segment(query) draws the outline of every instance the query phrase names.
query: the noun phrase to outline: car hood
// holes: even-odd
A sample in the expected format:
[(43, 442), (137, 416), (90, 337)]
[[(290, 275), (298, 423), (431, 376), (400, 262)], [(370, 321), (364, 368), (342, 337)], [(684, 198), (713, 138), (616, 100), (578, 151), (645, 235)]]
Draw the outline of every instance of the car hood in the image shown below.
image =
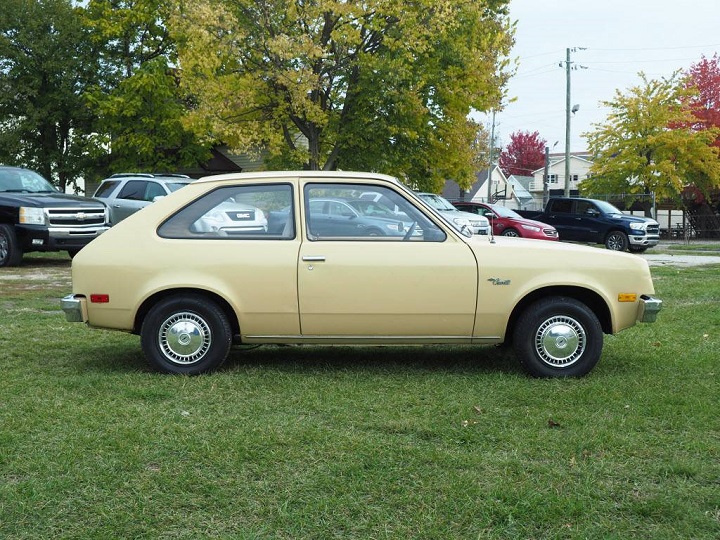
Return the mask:
[[(626, 268), (633, 267), (648, 268), (648, 264), (643, 258), (633, 254), (578, 244), (559, 242), (543, 242), (531, 239), (521, 238), (511, 238), (500, 236), (476, 236), (463, 239), (471, 248), (483, 267), (483, 261), (501, 261), (504, 266), (511, 267), (550, 268), (561, 273), (565, 270), (581, 268), (591, 269), (595, 274), (599, 268), (611, 267)], [(502, 252), (490, 257), (491, 250)]]
[(489, 223), (487, 219), (483, 216), (478, 215), (473, 213), (456, 210), (438, 210), (441, 214), (449, 218), (460, 217), (472, 222), (479, 221), (483, 223)]
[(625, 214), (610, 214), (609, 217), (616, 220), (631, 223), (633, 222), (638, 223), (659, 224), (655, 219), (640, 216), (636, 216)]
[(16, 205), (32, 207), (60, 207), (71, 206), (75, 208), (97, 208), (105, 204), (95, 199), (62, 193), (14, 193), (0, 192), (0, 204), (6, 201)]
[(535, 220), (524, 218), (517, 218), (509, 217), (505, 219), (517, 224), (522, 225), (527, 225), (541, 228), (542, 229), (555, 229), (555, 227), (546, 223)]

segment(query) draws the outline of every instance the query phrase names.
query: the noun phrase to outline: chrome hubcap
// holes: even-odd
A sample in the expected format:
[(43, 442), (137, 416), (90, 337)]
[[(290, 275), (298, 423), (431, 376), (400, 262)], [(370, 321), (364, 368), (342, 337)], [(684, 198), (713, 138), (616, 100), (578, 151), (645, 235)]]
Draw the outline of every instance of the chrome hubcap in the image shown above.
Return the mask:
[(204, 357), (211, 345), (212, 341), (211, 331), (206, 321), (194, 313), (186, 312), (180, 312), (172, 315), (162, 324), (158, 336), (159, 346), (165, 356), (174, 363), (185, 365), (196, 363)]
[(535, 339), (535, 350), (544, 362), (554, 367), (567, 367), (575, 363), (582, 355), (585, 349), (587, 338), (584, 328), (573, 318), (566, 316), (555, 316), (545, 321), (538, 329)]

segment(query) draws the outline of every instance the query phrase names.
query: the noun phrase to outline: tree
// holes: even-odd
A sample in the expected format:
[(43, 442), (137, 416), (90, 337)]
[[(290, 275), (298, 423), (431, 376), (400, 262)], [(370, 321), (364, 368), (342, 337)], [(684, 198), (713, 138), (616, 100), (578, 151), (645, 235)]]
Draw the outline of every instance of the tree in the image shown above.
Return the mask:
[(36, 170), (63, 189), (86, 171), (98, 142), (93, 134), (94, 115), (82, 100), (82, 93), (94, 81), (97, 73), (97, 64), (81, 22), (79, 11), (72, 6), (70, 0), (3, 0), (3, 7), (0, 11), (0, 130), (0, 162), (19, 164)]
[(591, 169), (592, 177), (581, 183), (582, 192), (593, 194), (610, 193), (655, 193), (657, 197), (677, 198), (685, 186), (691, 182), (704, 192), (720, 184), (720, 164), (717, 147), (711, 146), (719, 132), (716, 128), (696, 129), (693, 113), (687, 103), (692, 91), (682, 85), (677, 72), (667, 79), (649, 80), (641, 73), (642, 85), (633, 87), (625, 94), (617, 90), (614, 100), (601, 103), (612, 110), (605, 123), (596, 125), (596, 131), (585, 134), (594, 159)]
[(317, 169), (359, 169), (379, 171), (403, 177), (421, 188), (437, 190), (448, 177), (468, 187), (474, 176), (478, 125), (467, 118), (471, 108), (483, 111), (498, 105), (508, 75), (506, 58), (513, 41), (506, 0), (491, 0), (480, 2), (373, 0), (352, 3), (345, 0), (237, 0), (231, 3), (220, 0), (187, 0), (171, 24), (178, 41), (182, 81), (196, 102), (186, 121), (200, 134), (218, 139), (243, 152), (267, 150), (272, 166)]
[(546, 145), (546, 140), (541, 138), (537, 131), (531, 133), (524, 131), (519, 131), (510, 135), (510, 142), (501, 152), (499, 158), (499, 165), (501, 169), (506, 176), (514, 175), (529, 176), (536, 170), (543, 167), (545, 160), (544, 150)]
[[(699, 129), (711, 127), (720, 128), (720, 57), (716, 54), (710, 59), (703, 57), (697, 64), (693, 64), (685, 74), (686, 78), (685, 84), (688, 89), (695, 90), (689, 95), (688, 103), (694, 115), (699, 121)], [(714, 146), (720, 147), (720, 136), (714, 140)]]
[(173, 171), (179, 167), (195, 165), (209, 157), (209, 142), (201, 144), (192, 132), (184, 127), (182, 120), (187, 108), (187, 102), (180, 88), (175, 66), (176, 60), (175, 44), (168, 34), (166, 23), (171, 3), (165, 0), (90, 0), (85, 11), (85, 23), (91, 30), (91, 37), (101, 56), (102, 79), (86, 93), (87, 100), (99, 116), (98, 130), (110, 152), (105, 157), (104, 164), (110, 172), (136, 170), (159, 171)]

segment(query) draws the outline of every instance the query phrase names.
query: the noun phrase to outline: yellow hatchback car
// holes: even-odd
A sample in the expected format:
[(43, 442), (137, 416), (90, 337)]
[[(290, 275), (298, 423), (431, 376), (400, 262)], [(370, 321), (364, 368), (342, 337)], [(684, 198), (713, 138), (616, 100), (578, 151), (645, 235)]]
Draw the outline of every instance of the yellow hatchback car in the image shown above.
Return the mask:
[[(204, 178), (173, 193), (124, 220), (84, 248), (72, 262), (73, 293), (61, 301), (68, 320), (88, 323), (90, 327), (113, 329), (139, 334), (145, 356), (154, 367), (166, 373), (197, 374), (216, 369), (225, 361), (233, 342), (247, 344), (489, 344), (512, 343), (524, 368), (535, 377), (583, 376), (595, 366), (601, 355), (604, 336), (643, 322), (653, 322), (660, 309), (646, 261), (638, 256), (577, 245), (492, 236), (474, 236), (466, 228), (460, 231), (393, 177), (369, 173), (303, 171), (231, 174)], [(321, 200), (366, 200), (369, 192), (386, 203), (381, 221), (317, 204)]]

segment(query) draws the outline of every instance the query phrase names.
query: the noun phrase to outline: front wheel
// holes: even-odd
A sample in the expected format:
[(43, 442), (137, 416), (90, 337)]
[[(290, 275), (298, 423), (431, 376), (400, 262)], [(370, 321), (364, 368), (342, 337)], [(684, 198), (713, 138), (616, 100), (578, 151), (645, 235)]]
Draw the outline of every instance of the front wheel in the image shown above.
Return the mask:
[(594, 312), (583, 303), (569, 297), (553, 297), (540, 300), (531, 305), (521, 314), (514, 331), (513, 341), (518, 358), (530, 375), (537, 377), (580, 377), (590, 372), (600, 359), (603, 345), (603, 332), (599, 321)]
[(142, 325), (141, 332), (141, 340), (142, 348), (151, 365), (161, 372), (179, 374), (195, 375), (216, 369), (224, 362), (229, 352), (232, 341), (232, 331), (227, 316), (216, 303), (198, 295), (168, 297), (151, 308)]
[(0, 267), (9, 266), (20, 266), (23, 256), (23, 250), (19, 243), (13, 226), (5, 224), (0, 224)]
[(501, 234), (502, 236), (511, 237), (520, 237), (520, 235), (517, 230), (516, 230), (512, 228), (509, 228), (504, 230)]
[(610, 250), (621, 251), (625, 251), (629, 244), (627, 236), (624, 232), (620, 231), (611, 231), (606, 238), (605, 243), (606, 248)]

